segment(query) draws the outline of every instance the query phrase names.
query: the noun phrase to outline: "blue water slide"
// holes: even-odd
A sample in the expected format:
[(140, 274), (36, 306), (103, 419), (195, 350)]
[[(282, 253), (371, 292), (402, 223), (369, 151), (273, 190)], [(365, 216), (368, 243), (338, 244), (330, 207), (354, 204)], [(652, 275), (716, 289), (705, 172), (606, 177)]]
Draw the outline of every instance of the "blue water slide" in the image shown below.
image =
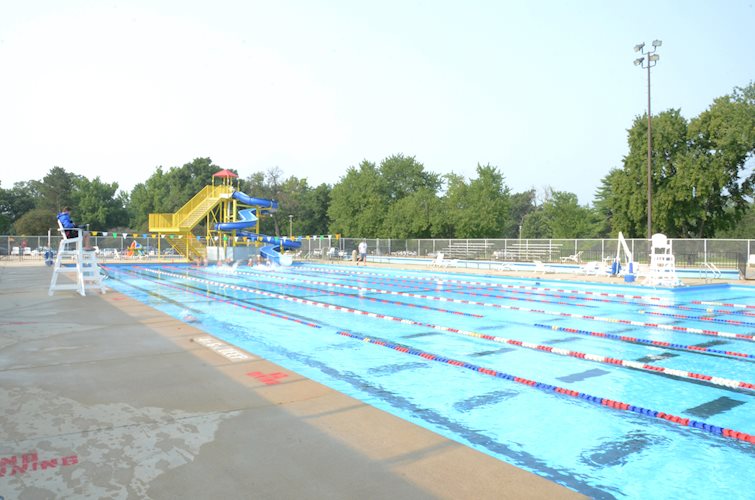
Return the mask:
[[(255, 227), (258, 219), (257, 208), (243, 209), (238, 212), (240, 220), (232, 222), (222, 223), (216, 223), (215, 229), (221, 231), (237, 231), (237, 235), (246, 237), (255, 240), (260, 240), (269, 244), (260, 248), (260, 253), (268, 259), (280, 265), (291, 265), (292, 257), (285, 255), (281, 255), (281, 247), (287, 249), (293, 249), (301, 247), (301, 242), (285, 239), (244, 231), (244, 229)], [(244, 204), (262, 208), (261, 213), (269, 213), (277, 210), (278, 204), (276, 201), (258, 198), (254, 198), (235, 190), (232, 196), (235, 199)]]

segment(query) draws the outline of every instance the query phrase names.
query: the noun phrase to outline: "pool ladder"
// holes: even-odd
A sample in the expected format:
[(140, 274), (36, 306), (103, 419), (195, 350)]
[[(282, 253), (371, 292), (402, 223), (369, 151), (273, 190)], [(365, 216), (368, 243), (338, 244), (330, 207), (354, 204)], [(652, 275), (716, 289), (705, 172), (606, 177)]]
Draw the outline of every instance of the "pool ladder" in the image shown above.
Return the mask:
[(703, 276), (706, 282), (710, 282), (712, 280), (721, 278), (721, 272), (713, 263), (705, 262), (703, 270), (702, 269)]

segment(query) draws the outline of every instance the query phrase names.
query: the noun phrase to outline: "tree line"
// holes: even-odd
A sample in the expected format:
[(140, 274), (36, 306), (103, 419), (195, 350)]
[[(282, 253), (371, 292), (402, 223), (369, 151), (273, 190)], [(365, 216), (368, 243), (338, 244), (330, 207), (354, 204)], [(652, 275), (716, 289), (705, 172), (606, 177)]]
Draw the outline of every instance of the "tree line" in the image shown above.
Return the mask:
[[(282, 209), (262, 219), (262, 231), (267, 234), (288, 235), (290, 223), (296, 235), (340, 234), (346, 237), (415, 238), (590, 238), (614, 237), (620, 230), (628, 237), (645, 237), (647, 211), (647, 115), (636, 117), (627, 132), (629, 151), (619, 167), (612, 168), (602, 180), (591, 205), (580, 205), (575, 194), (547, 187), (539, 193), (532, 189), (514, 193), (506, 184), (504, 172), (496, 165), (477, 165), (474, 177), (433, 173), (414, 157), (396, 153), (376, 163), (367, 160), (348, 168), (336, 184), (311, 186), (306, 178), (288, 177), (277, 166), (239, 179), (239, 189), (252, 196), (278, 200)], [(675, 108), (652, 116), (652, 214), (654, 231), (673, 237), (729, 237), (752, 238), (755, 234), (755, 211), (753, 207), (755, 139), (755, 83), (718, 98), (698, 116), (688, 120)], [(165, 169), (159, 166), (150, 177), (127, 193), (118, 189), (118, 182), (106, 183), (98, 177), (92, 180), (54, 166), (42, 179), (16, 183), (10, 188), (0, 187), (0, 234), (38, 235), (55, 226), (55, 214), (64, 206), (74, 207), (76, 221), (89, 223), (93, 230), (144, 233), (148, 231), (148, 213), (173, 213), (212, 180), (212, 175), (226, 166), (215, 165), (210, 158), (197, 158), (186, 164)]]

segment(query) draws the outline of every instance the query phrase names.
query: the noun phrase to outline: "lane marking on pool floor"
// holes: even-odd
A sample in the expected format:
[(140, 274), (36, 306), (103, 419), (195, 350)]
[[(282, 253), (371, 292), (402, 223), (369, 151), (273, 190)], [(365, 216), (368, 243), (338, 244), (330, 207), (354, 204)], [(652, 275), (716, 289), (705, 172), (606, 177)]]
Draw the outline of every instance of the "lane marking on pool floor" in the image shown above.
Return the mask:
[[(751, 342), (755, 342), (755, 336), (751, 335), (697, 328), (646, 322), (590, 315), (585, 315), (556, 311), (551, 311), (540, 309), (534, 309), (502, 304), (484, 303), (477, 303), (469, 300), (468, 304), (525, 312), (580, 319), (603, 322), (623, 324), (672, 331), (682, 332), (707, 336), (714, 336), (726, 338), (737, 339)], [(445, 301), (450, 301), (457, 300), (444, 297)]]
[(609, 357), (584, 353), (542, 345), (460, 329), (381, 314), (340, 306), (333, 305), (250, 288), (171, 272), (147, 269), (147, 271), (170, 276), (180, 279), (186, 279), (204, 283), (215, 286), (268, 296), (273, 296), (280, 299), (347, 313), (362, 315), (388, 321), (395, 321), (406, 324), (431, 328), (436, 330), (499, 343), (514, 345), (533, 350), (608, 364), (630, 368), (651, 373), (664, 373), (683, 378), (701, 380), (717, 385), (731, 388), (755, 390), (755, 385), (747, 382), (734, 380), (687, 371), (667, 368)]
[[(457, 299), (416, 293), (414, 292), (404, 292), (352, 285), (312, 280), (296, 279), (297, 282), (304, 282), (329, 287), (344, 288), (367, 292), (415, 298), (434, 301), (455, 303), (469, 305), (477, 305), (485, 307), (493, 307), (502, 308), (503, 306), (495, 304), (462, 299)], [(237, 274), (248, 276), (262, 276), (269, 273), (257, 273), (241, 272)], [(570, 305), (574, 304), (564, 302), (544, 301), (534, 301), (537, 302), (542, 302), (551, 304)], [(521, 299), (515, 298), (511, 300), (530, 300), (528, 299)], [(499, 297), (499, 296), (486, 295), (486, 296)], [(584, 305), (578, 305), (576, 306), (587, 307)], [(283, 276), (279, 279), (286, 279)], [(500, 296), (501, 298), (507, 297)]]
[[(205, 293), (186, 289), (166, 282), (162, 280), (148, 280), (162, 286), (201, 297), (218, 302), (227, 304), (244, 309), (285, 320), (294, 322), (315, 328), (321, 328), (321, 326), (316, 324), (305, 321), (300, 319), (247, 305), (221, 298), (209, 296)], [(127, 270), (126, 272), (144, 279), (146, 277), (141, 273)], [(145, 268), (144, 271), (155, 272), (153, 269)], [(168, 275), (173, 273), (164, 273)]]
[(659, 347), (690, 351), (694, 353), (708, 353), (728, 355), (734, 357), (733, 359), (742, 358), (746, 358), (755, 359), (755, 354), (751, 354), (734, 351), (728, 351), (693, 345), (689, 345), (639, 338), (616, 334), (578, 329), (538, 323), (534, 323), (533, 326), (546, 329), (568, 333), (574, 333), (635, 344), (640, 343)]
[(643, 322), (631, 320), (580, 314), (556, 311), (551, 311), (540, 309), (534, 309), (502, 304), (492, 304), (484, 303), (486, 307), (493, 307), (530, 313), (544, 314), (548, 315), (603, 322), (623, 324), (671, 331), (688, 333), (709, 336), (716, 336), (726, 338), (737, 339), (751, 342), (755, 342), (755, 337), (752, 335), (721, 331), (688, 327), (658, 323)]
[[(571, 293), (583, 295), (606, 297), (614, 297), (636, 299), (659, 301), (671, 301), (671, 298), (642, 295), (636, 295), (602, 292), (594, 292), (589, 290), (553, 288), (547, 287), (536, 287), (525, 285), (513, 285), (500, 283), (464, 280), (460, 280), (451, 278), (428, 278), (419, 276), (405, 275), (397, 275), (396, 278), (405, 278), (420, 281), (477, 285), (489, 286), (503, 288), (556, 291), (563, 293)], [(322, 268), (310, 266), (302, 266), (295, 269), (305, 269), (317, 270), (324, 273), (345, 274), (368, 275), (382, 277), (389, 279), (393, 279), (393, 275), (387, 275), (383, 273), (379, 273), (363, 271), (350, 271), (346, 270)]]
[[(515, 285), (500, 283), (438, 278), (429, 278), (418, 276), (402, 275), (394, 276), (381, 273), (355, 271), (351, 272), (347, 270), (322, 268), (322, 273), (343, 274), (352, 274), (376, 276), (385, 281), (390, 281), (399, 278), (405, 278), (399, 281), (422, 281), (437, 283), (447, 283), (481, 285), (491, 288), (501, 288), (540, 291), (553, 291), (561, 293), (586, 295), (590, 297), (573, 297), (578, 300), (582, 300), (630, 304), (636, 303), (627, 300), (613, 301), (597, 297), (615, 297), (624, 299), (647, 300), (658, 302), (663, 301), (672, 301), (673, 299), (664, 297), (633, 295), (603, 292), (593, 292), (588, 290), (541, 287), (522, 285)], [(699, 308), (694, 308), (679, 304), (639, 303), (636, 305), (643, 305), (651, 307), (676, 308), (683, 310), (703, 310)], [(755, 305), (748, 305), (713, 302), (690, 301), (694, 304), (705, 305), (716, 305), (726, 307), (755, 308)], [(704, 309), (705, 312), (720, 314), (742, 314), (755, 317), (755, 313), (710, 309)], [(295, 269), (320, 269), (302, 266)], [(550, 294), (541, 294), (547, 296)]]
[(664, 412), (648, 409), (627, 403), (597, 396), (531, 380), (473, 364), (437, 355), (421, 350), (415, 349), (375, 337), (366, 336), (341, 330), (338, 334), (348, 338), (388, 348), (398, 352), (416, 356), (432, 361), (453, 365), (486, 375), (511, 381), (547, 392), (565, 395), (598, 405), (660, 419), (685, 427), (689, 427), (705, 431), (711, 434), (737, 440), (751, 444), (755, 444), (755, 435), (717, 426)]
[[(393, 301), (371, 297), (363, 297), (356, 295), (336, 292), (287, 283), (278, 283), (270, 281), (263, 281), (263, 283), (284, 288), (291, 288), (317, 292), (321, 294), (325, 294), (338, 297), (343, 297), (382, 303), (404, 307), (410, 307), (439, 312), (478, 318), (484, 317), (479, 314), (433, 307), (402, 302)], [(224, 275), (222, 276), (232, 277), (238, 275), (246, 275), (250, 273), (237, 273), (233, 275)], [(204, 275), (217, 276), (213, 273), (203, 272)], [(181, 269), (171, 266), (166, 266), (166, 269)]]
[[(676, 304), (667, 304), (639, 302), (592, 297), (580, 297), (573, 295), (552, 294), (528, 291), (510, 290), (512, 293), (548, 297), (565, 298), (577, 300), (628, 305), (633, 305), (690, 311), (699, 311), (711, 314), (734, 315), (742, 314), (755, 316), (755, 313), (705, 308), (697, 308)], [(285, 273), (272, 271), (263, 273), (254, 272), (235, 271), (239, 274), (250, 276), (260, 276), (273, 274), (280, 279), (293, 280), (331, 287), (340, 287), (358, 290), (366, 290), (370, 292), (414, 297), (432, 300), (441, 300), (437, 297), (408, 292), (401, 292), (345, 284), (294, 278), (293, 275), (301, 276), (301, 273)], [(450, 293), (497, 298), (507, 300), (524, 300), (508, 296), (449, 289), (443, 291)], [(692, 320), (698, 319), (705, 321), (742, 326), (755, 325), (755, 323), (741, 322), (737, 320), (727, 320), (715, 318), (699, 317), (688, 317)], [(537, 301), (541, 302), (582, 307), (591, 307), (584, 304), (560, 301), (544, 301)], [(487, 283), (491, 285), (482, 289), (492, 290), (500, 288), (493, 283)], [(469, 303), (477, 305), (488, 305), (483, 303), (469, 301), (461, 303)], [(680, 316), (668, 314), (656, 313), (660, 315), (677, 318)], [(444, 300), (454, 302), (456, 299), (446, 298)], [(390, 281), (387, 277), (384, 281)], [(647, 314), (657, 314), (651, 312)]]

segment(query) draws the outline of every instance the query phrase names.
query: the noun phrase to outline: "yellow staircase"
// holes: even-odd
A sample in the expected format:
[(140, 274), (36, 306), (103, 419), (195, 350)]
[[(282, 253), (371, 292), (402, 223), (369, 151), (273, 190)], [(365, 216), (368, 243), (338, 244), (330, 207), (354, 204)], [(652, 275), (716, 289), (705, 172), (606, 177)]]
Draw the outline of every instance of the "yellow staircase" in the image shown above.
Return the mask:
[(204, 188), (175, 213), (157, 213), (149, 214), (149, 231), (170, 236), (166, 240), (181, 254), (188, 259), (200, 258), (205, 256), (206, 248), (196, 237), (192, 231), (194, 227), (201, 223), (218, 204), (225, 200), (229, 200), (234, 190), (231, 185), (223, 185), (217, 186), (211, 185)]

